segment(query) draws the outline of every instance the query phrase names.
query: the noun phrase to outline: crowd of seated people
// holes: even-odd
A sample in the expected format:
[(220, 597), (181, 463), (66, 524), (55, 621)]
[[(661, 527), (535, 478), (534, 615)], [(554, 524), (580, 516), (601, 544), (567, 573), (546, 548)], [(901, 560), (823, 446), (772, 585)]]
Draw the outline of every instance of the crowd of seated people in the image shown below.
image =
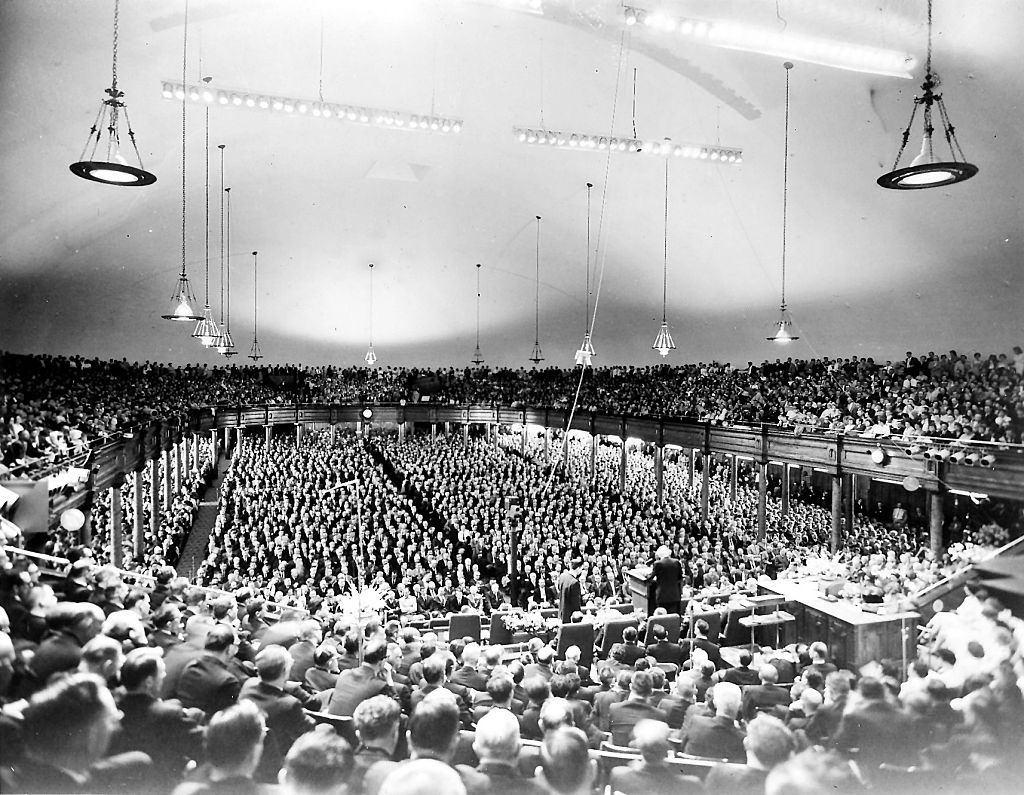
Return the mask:
[(338, 793), (542, 793), (584, 795), (610, 789), (629, 795), (696, 792), (721, 793), (924, 792), (1017, 792), (1024, 763), (1019, 752), (1024, 736), (1024, 623), (973, 583), (956, 611), (936, 610), (920, 653), (903, 672), (897, 662), (879, 659), (854, 672), (836, 666), (826, 645), (811, 638), (784, 648), (750, 645), (726, 654), (705, 621), (698, 620), (693, 638), (670, 642), (663, 627), (638, 621), (611, 650), (584, 667), (579, 647), (562, 652), (539, 636), (516, 649), (419, 629), (367, 612), (359, 616), (333, 616), (325, 603), (276, 615), (244, 584), (233, 593), (203, 593), (163, 576), (153, 590), (130, 588), (83, 549), (72, 550), (75, 565), (66, 578), (43, 582), (36, 566), (0, 552), (0, 782), (11, 792)]
[[(582, 376), (579, 406), (585, 410), (698, 419), (724, 423), (766, 423), (792, 429), (808, 428), (869, 436), (912, 439), (917, 437), (1020, 444), (1024, 421), (1024, 355), (1018, 345), (1011, 354), (929, 354), (880, 363), (870, 358), (783, 360), (737, 367), (719, 363), (648, 367), (606, 367), (591, 369), (463, 369), (288, 367), (205, 367), (47, 356), (0, 355), (0, 449), (4, 471), (22, 473), (83, 450), (117, 432), (200, 405), (290, 402), (391, 402), (426, 399), (445, 402), (568, 408)], [(287, 371), (288, 379), (274, 379), (272, 375)]]

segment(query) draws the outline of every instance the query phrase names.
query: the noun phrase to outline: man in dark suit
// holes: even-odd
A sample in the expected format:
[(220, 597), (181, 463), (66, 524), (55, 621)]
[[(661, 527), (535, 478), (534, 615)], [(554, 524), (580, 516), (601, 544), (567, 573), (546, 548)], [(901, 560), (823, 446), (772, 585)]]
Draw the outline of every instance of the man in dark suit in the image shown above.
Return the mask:
[(659, 547), (656, 554), (657, 559), (653, 565), (652, 576), (655, 588), (655, 599), (657, 607), (665, 608), (668, 613), (677, 615), (680, 611), (682, 578), (683, 573), (680, 561), (672, 557), (670, 549), (664, 545)]
[(739, 686), (726, 682), (720, 682), (714, 686), (714, 701), (716, 713), (714, 718), (694, 717), (687, 729), (682, 734), (682, 742), (680, 750), (689, 754), (719, 759), (727, 759), (731, 762), (741, 762), (745, 760), (746, 755), (743, 743), (744, 733), (735, 723), (741, 704), (741, 692)]
[(213, 627), (206, 636), (203, 653), (188, 663), (182, 672), (174, 694), (184, 706), (201, 709), (209, 716), (235, 703), (242, 683), (229, 664), (237, 647), (235, 634), (231, 627), (221, 624)]
[(519, 721), (520, 725), (520, 734), (523, 739), (536, 740), (542, 739), (542, 734), (539, 723), (540, 711), (544, 703), (550, 696), (550, 689), (548, 683), (540, 677), (530, 677), (525, 680), (524, 685), (529, 700)]
[(181, 633), (183, 629), (180, 610), (176, 604), (166, 604), (157, 609), (152, 616), (153, 631), (148, 635), (149, 646), (161, 648), (166, 656), (170, 649), (182, 643)]
[(638, 645), (638, 632), (636, 628), (631, 626), (625, 628), (622, 634), (623, 642), (613, 647), (613, 654), (615, 661), (625, 667), (632, 668), (636, 661), (646, 656), (646, 650)]
[(570, 623), (573, 613), (582, 610), (582, 591), (579, 576), (582, 560), (574, 557), (559, 576), (556, 582), (560, 622), (564, 624)]
[(796, 747), (793, 735), (778, 718), (761, 713), (748, 725), (747, 734), (743, 741), (746, 755), (746, 764), (716, 765), (709, 772), (704, 782), (705, 790), (709, 792), (721, 792), (733, 795), (764, 795), (766, 777), (773, 768), (789, 759)]
[(129, 651), (120, 672), (121, 683), (125, 691), (116, 702), (122, 713), (121, 730), (114, 738), (111, 747), (113, 753), (140, 751), (151, 757), (157, 779), (172, 783), (180, 779), (189, 760), (198, 758), (202, 751), (202, 713), (198, 710), (186, 711), (178, 702), (161, 700), (159, 695), (166, 668), (159, 649), (145, 647)]
[[(423, 681), (422, 685), (411, 693), (411, 711), (415, 712), (416, 707), (433, 691), (445, 689), (446, 668), (444, 659), (439, 655), (434, 655), (423, 661), (422, 668)], [(451, 691), (459, 711), (460, 723), (466, 728), (470, 728), (473, 721), (473, 715), (470, 704), (460, 695)]]
[(544, 791), (533, 779), (523, 776), (517, 768), (517, 761), (521, 744), (518, 723), (514, 715), (508, 710), (495, 709), (480, 718), (475, 734), (473, 749), (480, 761), (475, 770), (486, 778), (490, 791), (510, 795), (541, 795)]
[(841, 671), (830, 673), (826, 679), (824, 703), (813, 714), (805, 727), (806, 734), (811, 741), (817, 743), (824, 743), (830, 740), (836, 733), (846, 707), (850, 690), (850, 674)]
[(267, 726), (273, 733), (277, 748), (281, 755), (286, 755), (294, 740), (315, 726), (313, 719), (306, 715), (303, 708), (307, 700), (304, 693), (301, 701), (296, 694), (303, 692), (295, 686), (286, 690), (290, 671), (294, 663), (289, 650), (277, 645), (264, 647), (257, 655), (255, 662), (258, 676), (249, 679), (244, 683), (238, 696), (239, 700), (247, 699), (256, 703), (264, 714)]
[(739, 656), (739, 666), (734, 668), (727, 668), (721, 675), (721, 681), (730, 682), (741, 687), (753, 685), (757, 685), (760, 681), (758, 672), (750, 668), (753, 659), (752, 654), (748, 651), (742, 651)]
[(682, 646), (677, 643), (671, 643), (667, 640), (668, 634), (666, 628), (659, 624), (655, 624), (652, 630), (653, 642), (646, 647), (647, 656), (653, 657), (659, 662), (681, 665), (682, 661)]
[(643, 670), (634, 672), (631, 679), (629, 696), (623, 701), (610, 705), (610, 728), (613, 744), (624, 746), (628, 744), (632, 736), (633, 727), (641, 720), (647, 718), (668, 723), (665, 711), (651, 706), (647, 701), (653, 690), (651, 674)]
[(537, 651), (535, 657), (537, 662), (529, 664), (525, 667), (525, 675), (527, 678), (537, 676), (543, 679), (547, 682), (552, 678), (554, 672), (552, 666), (555, 655), (554, 650), (549, 646), (543, 646)]
[(317, 649), (314, 654), (312, 667), (306, 671), (304, 682), (308, 688), (317, 693), (333, 689), (340, 673), (337, 669), (337, 655), (333, 646), (323, 642)]
[(616, 767), (611, 770), (610, 789), (614, 792), (620, 792), (626, 795), (672, 795), (690, 793), (700, 793), (704, 792), (700, 779), (694, 776), (684, 776), (666, 763), (670, 750), (668, 725), (658, 721), (643, 719), (634, 726), (634, 739), (630, 744), (641, 752), (643, 758), (626, 766)]
[(39, 645), (30, 663), (36, 689), (45, 686), (50, 676), (59, 672), (71, 671), (77, 668), (82, 658), (82, 647), (99, 633), (104, 619), (102, 611), (98, 606), (87, 602), (60, 602), (48, 610), (46, 619), (48, 631)]
[[(612, 705), (622, 702), (629, 694), (632, 672), (628, 670), (615, 671), (615, 680), (613, 685), (608, 689), (594, 695), (594, 712), (597, 728), (604, 732), (610, 731), (611, 714), (610, 710)], [(602, 672), (602, 681), (605, 677)], [(606, 667), (612, 670), (611, 666)]]
[(353, 717), (354, 726), (359, 743), (355, 751), (353, 769), (349, 779), (349, 786), (353, 792), (361, 792), (365, 774), (375, 763), (392, 759), (399, 740), (401, 711), (398, 702), (389, 696), (379, 694), (363, 700), (356, 706)]
[(770, 664), (761, 665), (758, 671), (760, 684), (748, 687), (743, 694), (742, 705), (742, 713), (748, 722), (752, 720), (759, 711), (773, 712), (778, 708), (785, 714), (791, 701), (789, 689), (778, 685), (778, 670)]
[(310, 619), (302, 622), (298, 640), (287, 648), (293, 660), (293, 665), (288, 677), (289, 681), (303, 682), (307, 671), (313, 666), (313, 658), (317, 648), (323, 640), (323, 631), (318, 621)]
[(913, 746), (917, 735), (913, 730), (913, 721), (902, 709), (887, 698), (885, 687), (881, 681), (873, 677), (863, 677), (858, 686), (859, 702), (844, 712), (834, 739), (835, 746), (846, 753), (856, 748), (858, 762), (865, 770), (876, 769), (882, 763), (909, 766), (917, 761), (917, 748)]
[(486, 692), (487, 678), (477, 669), (481, 654), (480, 644), (472, 642), (465, 646), (462, 655), (462, 665), (453, 672), (450, 680), (454, 683), (469, 688), (480, 693)]
[(514, 686), (512, 680), (502, 672), (497, 675), (492, 676), (488, 679), (486, 694), (482, 694), (481, 698), (477, 700), (473, 713), (474, 723), (479, 723), (483, 716), (494, 709), (503, 709), (513, 712), (513, 694)]
[(666, 712), (668, 726), (672, 729), (680, 729), (683, 725), (687, 710), (695, 703), (696, 689), (693, 680), (688, 676), (680, 676), (676, 679), (674, 691), (665, 696), (658, 704), (658, 708)]
[(351, 716), (362, 701), (382, 693), (387, 693), (389, 689), (381, 674), (382, 665), (386, 655), (386, 646), (383, 640), (378, 639), (367, 642), (364, 648), (363, 661), (359, 667), (342, 672), (337, 681), (328, 706), (328, 712), (337, 715)]
[(708, 622), (702, 618), (694, 622), (694, 638), (690, 640), (685, 640), (680, 644), (684, 660), (690, 657), (692, 649), (700, 648), (706, 652), (710, 661), (714, 663), (717, 670), (723, 670), (729, 666), (722, 658), (719, 645), (708, 639), (708, 635), (710, 628)]

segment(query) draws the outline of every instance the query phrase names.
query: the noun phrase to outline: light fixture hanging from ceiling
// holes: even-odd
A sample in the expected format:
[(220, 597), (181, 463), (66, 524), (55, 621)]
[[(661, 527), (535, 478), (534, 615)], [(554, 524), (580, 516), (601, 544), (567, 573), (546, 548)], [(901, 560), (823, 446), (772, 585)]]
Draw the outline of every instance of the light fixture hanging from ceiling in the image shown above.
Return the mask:
[[(186, 115), (185, 104), (183, 101), (181, 119), (181, 271), (178, 277), (175, 289), (170, 300), (170, 312), (161, 316), (163, 319), (175, 322), (184, 322), (203, 321), (203, 316), (196, 313), (196, 300), (191, 288), (186, 270)], [(188, 5), (186, 0), (183, 39), (182, 73), (184, 78), (187, 62), (187, 17)]]
[[(210, 303), (209, 278), (210, 260), (209, 238), (210, 234), (209, 213), (209, 194), (210, 190), (209, 169), (209, 113), (207, 109), (205, 121), (205, 149), (204, 160), (205, 182), (205, 206), (204, 210), (205, 234), (205, 305), (202, 318), (197, 324), (192, 336), (199, 341), (203, 347), (209, 348), (215, 345), (220, 335), (220, 330), (212, 314)], [(206, 77), (203, 81), (208, 81), (212, 78)]]
[(782, 273), (781, 284), (781, 296), (779, 320), (775, 322), (776, 332), (765, 339), (781, 345), (785, 345), (800, 338), (792, 334), (791, 329), (793, 325), (787, 310), (785, 291), (786, 265), (786, 250), (788, 197), (789, 122), (790, 100), (790, 71), (793, 67), (793, 63), (788, 61), (783, 64), (786, 76), (785, 115), (783, 187), (782, 244), (781, 269)]
[(373, 366), (377, 360), (377, 356), (374, 350), (373, 341), (373, 272), (374, 264), (369, 262), (370, 293), (369, 308), (369, 346), (364, 358), (367, 366)]
[(669, 163), (666, 159), (665, 169), (664, 218), (663, 273), (663, 316), (661, 326), (652, 348), (664, 357), (676, 347), (667, 323), (667, 249), (668, 215), (669, 177)]
[(590, 311), (590, 298), (591, 294), (590, 277), (591, 231), (591, 202), (593, 183), (586, 183), (587, 191), (586, 254), (586, 287), (585, 304), (586, 308), (585, 323), (585, 335), (580, 348), (575, 352), (574, 359), (576, 365), (590, 366), (592, 358), (596, 355), (591, 338), (591, 327), (592, 319)]
[(470, 360), (475, 366), (479, 366), (485, 362), (481, 352), (480, 345), (480, 306), (481, 300), (480, 275), (481, 263), (476, 263), (476, 281), (477, 285), (476, 296), (476, 345), (473, 358)]
[(540, 228), (541, 216), (537, 215), (536, 220), (537, 224), (536, 231), (536, 266), (535, 289), (535, 342), (529, 360), (533, 362), (535, 366), (544, 360), (543, 354), (539, 342), (539, 290), (540, 282), (539, 278), (540, 260), (539, 252), (540, 250)]
[(222, 333), (217, 348), (218, 352), (227, 357), (235, 356), (239, 353), (235, 347), (230, 329), (231, 293), (231, 187), (225, 187), (224, 191), (227, 203), (227, 221), (225, 239), (226, 254), (225, 259), (226, 286), (225, 293), (225, 309), (222, 321)]
[(253, 317), (254, 329), (253, 340), (248, 357), (255, 362), (259, 361), (263, 356), (258, 340), (257, 329), (257, 309), (258, 299), (257, 276), (257, 260), (258, 252), (253, 250), (253, 286), (254, 290), (253, 311)]
[[(113, 34), (112, 77), (111, 87), (104, 91), (108, 98), (102, 100), (79, 161), (69, 166), (72, 173), (82, 178), (107, 184), (121, 186), (144, 186), (153, 184), (157, 177), (144, 169), (124, 100), (124, 93), (118, 87), (117, 61), (118, 57), (119, 0), (115, 0)], [(121, 151), (120, 120), (123, 113), (126, 129), (138, 166), (129, 165)], [(105, 132), (107, 138), (105, 160), (97, 160), (97, 151)]]
[[(944, 186), (965, 181), (978, 173), (978, 167), (968, 162), (956, 137), (954, 128), (948, 117), (942, 94), (935, 91), (940, 85), (939, 76), (932, 71), (932, 0), (928, 0), (926, 72), (921, 86), (922, 95), (914, 98), (914, 104), (908, 124), (902, 135), (902, 141), (892, 170), (877, 179), (877, 184), (884, 188), (900, 190), (913, 190)], [(923, 107), (923, 133), (921, 150), (908, 167), (900, 168), (899, 163), (908, 142), (919, 105)], [(933, 138), (932, 109), (935, 105), (938, 109), (942, 128), (950, 153), (950, 160), (937, 160), (934, 149)]]

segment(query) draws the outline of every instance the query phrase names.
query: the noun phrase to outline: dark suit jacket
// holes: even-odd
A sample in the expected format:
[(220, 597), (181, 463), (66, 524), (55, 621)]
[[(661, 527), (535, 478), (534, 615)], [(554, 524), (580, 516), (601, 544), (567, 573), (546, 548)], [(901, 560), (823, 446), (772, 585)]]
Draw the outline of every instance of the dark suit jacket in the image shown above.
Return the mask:
[(610, 777), (611, 792), (621, 792), (627, 795), (686, 795), (686, 793), (700, 793), (704, 792), (700, 779), (694, 776), (683, 776), (676, 770), (665, 765), (649, 765), (642, 761), (624, 767), (613, 768)]
[(333, 689), (337, 681), (339, 674), (329, 672), (321, 668), (313, 667), (307, 670), (304, 678), (305, 684), (315, 692), (321, 692), (329, 689)]
[(656, 561), (653, 565), (653, 576), (655, 587), (655, 600), (658, 605), (674, 605), (677, 609), (681, 599), (681, 592), (682, 570), (681, 563), (675, 558), (669, 557)]
[(722, 670), (729, 667), (722, 658), (719, 646), (704, 638), (696, 638), (691, 641), (685, 640), (681, 642), (682, 657), (685, 660), (689, 659), (691, 646), (705, 650), (708, 654), (709, 660), (715, 664), (717, 670)]
[(612, 705), (623, 701), (628, 694), (626, 692), (617, 690), (610, 690), (597, 693), (594, 698), (594, 711), (596, 718), (597, 728), (602, 731), (609, 731), (611, 718), (610, 709)]
[(757, 672), (748, 667), (738, 667), (727, 669), (722, 676), (722, 681), (729, 682), (741, 686), (751, 686), (760, 684), (760, 678)]
[(836, 746), (844, 751), (859, 749), (857, 759), (862, 764), (873, 766), (885, 763), (907, 766), (917, 763), (917, 751), (912, 719), (898, 707), (886, 701), (868, 701), (843, 714), (837, 731), (833, 739)]
[(729, 760), (735, 762), (745, 762), (746, 754), (743, 745), (744, 732), (735, 726), (735, 722), (724, 717), (695, 717), (682, 736), (682, 744), (680, 750), (688, 754)]
[(791, 701), (788, 688), (772, 684), (751, 686), (744, 690), (742, 702), (742, 713), (749, 722), (759, 711), (770, 711), (775, 707), (780, 706), (786, 709)]
[(636, 723), (643, 719), (652, 719), (667, 722), (667, 715), (664, 711), (654, 707), (643, 701), (630, 699), (612, 704), (609, 709), (610, 717), (610, 730), (612, 734), (612, 742), (616, 745), (626, 746), (632, 738), (632, 731)]
[(491, 792), (506, 795), (542, 795), (546, 791), (532, 779), (521, 775), (514, 765), (504, 765), (487, 762), (482, 762), (477, 766), (476, 771), (486, 777)]
[(464, 686), (477, 691), (486, 692), (486, 677), (482, 674), (474, 669), (464, 665), (456, 669), (451, 676), (451, 682)]
[(542, 665), (538, 663), (530, 663), (525, 668), (525, 672), (524, 681), (534, 676), (539, 676), (547, 682), (553, 677), (553, 671), (551, 667), (547, 665)]
[(692, 702), (682, 700), (678, 695), (670, 694), (662, 698), (658, 704), (658, 708), (666, 712), (668, 725), (674, 729), (678, 729), (682, 727), (685, 717), (687, 709), (691, 706)]
[(681, 666), (682, 658), (682, 648), (680, 644), (663, 641), (658, 643), (648, 645), (646, 650), (647, 655), (655, 658), (658, 662), (671, 663)]
[(556, 585), (558, 593), (560, 623), (569, 623), (573, 613), (582, 610), (582, 594), (580, 582), (576, 576), (567, 571), (563, 571), (559, 576)]
[(627, 667), (633, 667), (636, 661), (646, 655), (646, 649), (642, 648), (638, 645), (623, 643), (618, 645), (622, 650), (622, 664)]
[(183, 643), (171, 646), (165, 650), (164, 660), (166, 669), (166, 673), (162, 687), (161, 697), (166, 699), (175, 697), (178, 683), (185, 668), (189, 662), (202, 656), (204, 650), (189, 643)]
[(810, 718), (805, 728), (808, 738), (813, 742), (820, 742), (831, 739), (837, 731), (846, 706), (846, 698), (839, 701), (821, 705)]
[(241, 684), (240, 679), (235, 676), (225, 662), (212, 653), (204, 651), (199, 657), (189, 662), (182, 672), (176, 688), (175, 695), (181, 702), (183, 706), (200, 708), (209, 716), (222, 709), (236, 703)]
[(388, 687), (386, 682), (377, 676), (376, 672), (369, 666), (362, 665), (357, 668), (345, 671), (339, 676), (328, 706), (328, 712), (336, 715), (351, 716), (359, 703), (378, 694), (385, 692)]
[(257, 678), (251, 678), (244, 683), (238, 696), (239, 700), (247, 699), (257, 704), (265, 715), (267, 727), (273, 731), (280, 754), (286, 755), (292, 744), (300, 735), (312, 729), (315, 725), (313, 719), (305, 714), (302, 702), (294, 696)]
[(50, 632), (38, 646), (30, 664), (31, 669), (37, 682), (37, 687), (43, 687), (51, 675), (58, 672), (71, 671), (78, 667), (82, 655), (81, 646), (74, 636), (65, 632)]
[[(440, 689), (449, 689), (445, 686), (435, 685), (426, 685), (411, 692), (410, 701), (410, 712), (414, 711), (417, 706), (430, 692)], [(464, 698), (460, 694), (450, 691), (454, 693), (459, 712), (462, 725), (467, 728), (473, 723), (473, 713)]]
[(745, 765), (717, 765), (710, 770), (704, 782), (706, 791), (726, 793), (738, 795), (763, 795), (768, 771), (756, 769)]
[(298, 641), (288, 649), (291, 654), (293, 659), (293, 664), (290, 673), (288, 677), (289, 681), (303, 682), (307, 671), (313, 666), (313, 658), (316, 648), (313, 643), (306, 641)]
[(154, 773), (168, 783), (168, 790), (181, 778), (187, 760), (200, 758), (202, 750), (202, 729), (192, 718), (188, 716), (178, 702), (161, 700), (144, 693), (125, 693), (118, 700), (118, 706), (123, 714), (120, 731), (113, 738), (110, 750), (113, 754), (140, 750), (152, 759)]

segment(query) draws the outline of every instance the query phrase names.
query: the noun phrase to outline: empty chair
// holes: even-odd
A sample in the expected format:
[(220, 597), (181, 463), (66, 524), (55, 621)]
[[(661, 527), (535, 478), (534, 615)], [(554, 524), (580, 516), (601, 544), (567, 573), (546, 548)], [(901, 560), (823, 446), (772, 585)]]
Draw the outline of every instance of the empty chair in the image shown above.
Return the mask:
[(593, 661), (593, 653), (595, 634), (593, 625), (588, 623), (561, 624), (558, 631), (556, 649), (558, 659), (564, 659), (566, 649), (572, 646), (578, 646), (581, 652), (579, 665), (585, 670), (589, 670)]

